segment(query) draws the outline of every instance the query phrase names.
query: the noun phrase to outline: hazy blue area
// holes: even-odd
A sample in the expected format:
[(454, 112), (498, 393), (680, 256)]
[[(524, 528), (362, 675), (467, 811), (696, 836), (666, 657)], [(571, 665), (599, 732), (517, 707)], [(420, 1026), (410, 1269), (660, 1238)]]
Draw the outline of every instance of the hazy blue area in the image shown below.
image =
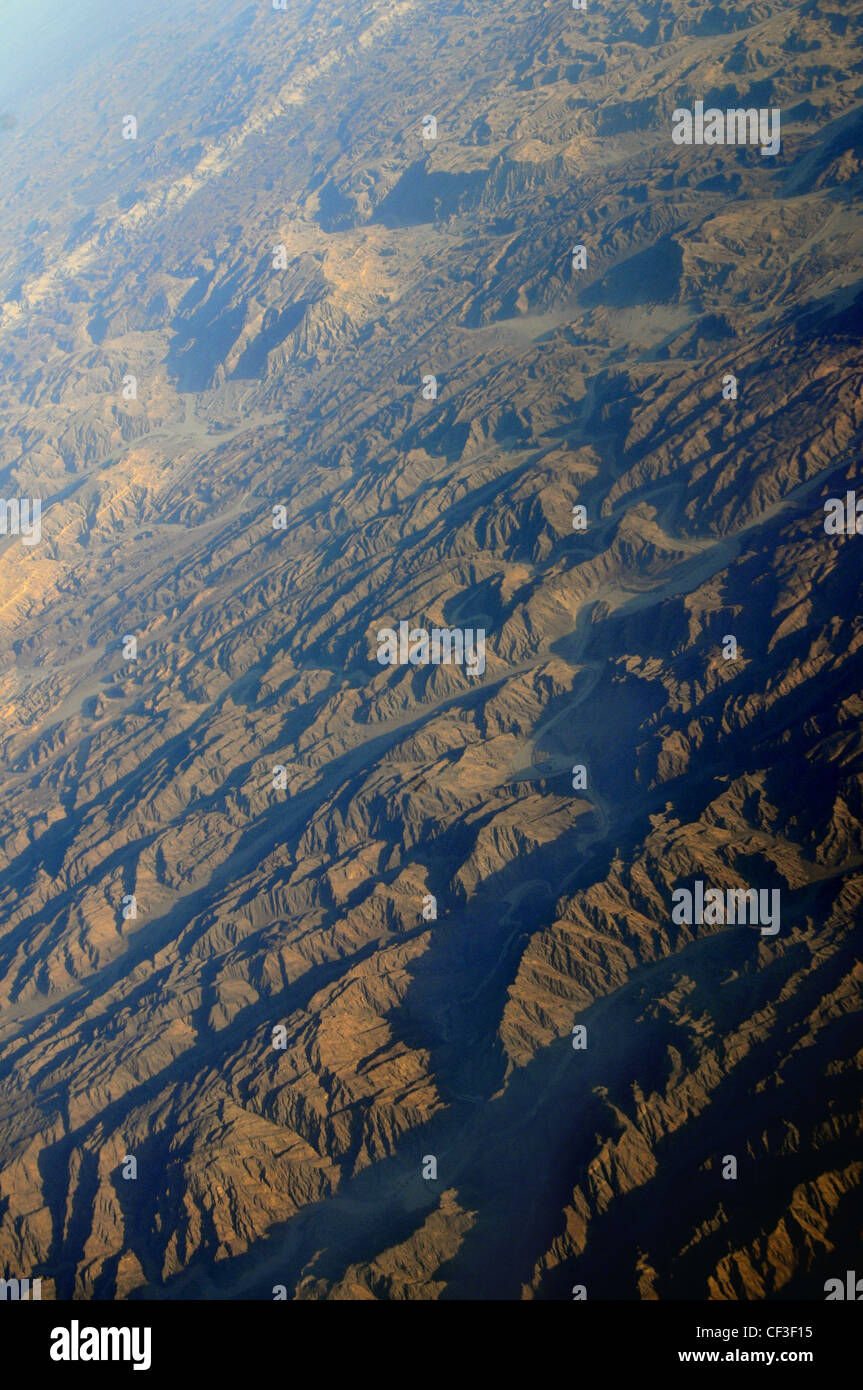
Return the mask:
[[(0, 112), (10, 112), (23, 119), (42, 90), (65, 76), (72, 76), (77, 66), (98, 52), (101, 47), (115, 42), (142, 22), (141, 10), (113, 0), (0, 0)], [(162, 9), (162, 0), (148, 0), (150, 9)]]

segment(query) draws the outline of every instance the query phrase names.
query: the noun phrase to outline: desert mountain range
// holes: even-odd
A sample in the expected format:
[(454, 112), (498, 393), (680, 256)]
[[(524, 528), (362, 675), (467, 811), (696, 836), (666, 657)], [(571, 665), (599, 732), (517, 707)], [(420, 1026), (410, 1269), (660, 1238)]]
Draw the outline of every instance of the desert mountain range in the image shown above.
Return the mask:
[[(1, 95), (0, 492), (41, 501), (41, 539), (0, 535), (0, 1274), (43, 1279), (43, 1298), (534, 1299), (822, 1299), (824, 1281), (858, 1265), (863, 1206), (860, 1093), (863, 746), (862, 537), (825, 532), (825, 502), (863, 488), (861, 137), (863, 133), (863, 8), (833, 0), (569, 4), (564, 0), (290, 0), (284, 12), (261, 0), (154, 0), (111, 22), (91, 3), (71, 61), (49, 64), (26, 100)], [(704, 106), (782, 110), (781, 150), (672, 142), (673, 111)], [(485, 632), (485, 668), (379, 663), (376, 633), (400, 624)], [(696, 884), (781, 892), (781, 929), (673, 920), (673, 893)]]

